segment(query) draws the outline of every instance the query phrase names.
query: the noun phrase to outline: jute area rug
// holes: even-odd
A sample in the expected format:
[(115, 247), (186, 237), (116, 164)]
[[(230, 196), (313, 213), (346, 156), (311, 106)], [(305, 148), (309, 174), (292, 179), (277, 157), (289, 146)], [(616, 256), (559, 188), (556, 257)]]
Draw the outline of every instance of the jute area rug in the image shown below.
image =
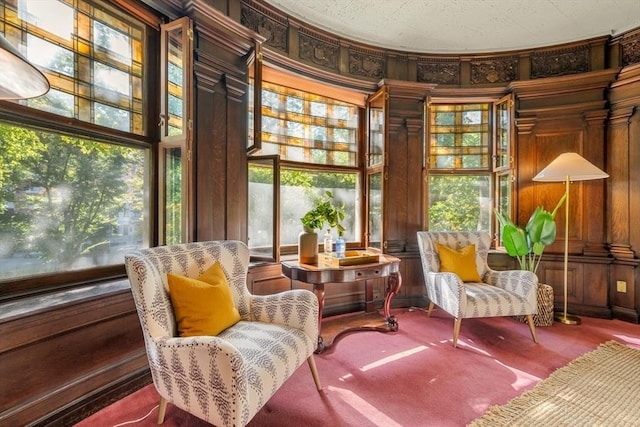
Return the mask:
[(614, 341), (609, 341), (602, 344), (596, 349), (577, 358), (564, 367), (558, 369), (531, 390), (526, 392), (504, 405), (491, 407), (486, 414), (472, 422), (469, 426), (476, 427), (516, 426), (520, 427), (529, 426), (535, 427), (568, 426), (640, 426), (640, 351)]

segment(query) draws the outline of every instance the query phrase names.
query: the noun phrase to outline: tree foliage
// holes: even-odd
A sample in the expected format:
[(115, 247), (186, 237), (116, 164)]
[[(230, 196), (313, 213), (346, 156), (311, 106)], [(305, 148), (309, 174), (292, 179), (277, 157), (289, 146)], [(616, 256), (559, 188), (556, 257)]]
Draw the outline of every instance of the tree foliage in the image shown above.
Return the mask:
[(36, 251), (44, 261), (57, 261), (62, 267), (69, 266), (82, 255), (93, 255), (108, 246), (110, 237), (114, 234), (115, 221), (121, 211), (125, 208), (142, 213), (143, 201), (133, 189), (142, 187), (142, 172), (144, 162), (140, 151), (72, 136), (26, 128), (0, 123), (0, 233), (11, 238), (14, 245), (10, 252)]

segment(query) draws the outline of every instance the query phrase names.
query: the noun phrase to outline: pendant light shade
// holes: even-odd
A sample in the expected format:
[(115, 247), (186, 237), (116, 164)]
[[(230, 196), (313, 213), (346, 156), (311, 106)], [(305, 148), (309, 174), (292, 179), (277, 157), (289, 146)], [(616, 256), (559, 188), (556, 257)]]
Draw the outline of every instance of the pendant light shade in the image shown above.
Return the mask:
[(50, 85), (43, 73), (30, 63), (0, 34), (0, 99), (4, 100), (9, 99), (24, 99), (36, 97), (43, 95), (48, 92)]

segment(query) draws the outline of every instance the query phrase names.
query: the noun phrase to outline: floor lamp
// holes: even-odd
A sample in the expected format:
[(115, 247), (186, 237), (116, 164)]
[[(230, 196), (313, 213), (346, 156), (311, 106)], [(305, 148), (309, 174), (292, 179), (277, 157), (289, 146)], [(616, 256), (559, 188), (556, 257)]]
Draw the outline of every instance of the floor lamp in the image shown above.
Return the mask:
[(0, 34), (0, 62), (2, 70), (0, 73), (0, 100), (11, 99), (26, 99), (40, 96), (48, 92), (50, 88), (49, 82), (42, 72), (34, 66), (25, 58)]
[(568, 252), (569, 208), (570, 200), (569, 193), (571, 181), (579, 181), (601, 179), (606, 178), (610, 176), (575, 152), (569, 152), (560, 155), (534, 177), (532, 181), (551, 182), (565, 182), (565, 191), (566, 195), (565, 208), (565, 230), (564, 253), (564, 309), (563, 313), (556, 313), (555, 319), (563, 324), (574, 325), (578, 325), (582, 322), (578, 316), (567, 314), (568, 292)]

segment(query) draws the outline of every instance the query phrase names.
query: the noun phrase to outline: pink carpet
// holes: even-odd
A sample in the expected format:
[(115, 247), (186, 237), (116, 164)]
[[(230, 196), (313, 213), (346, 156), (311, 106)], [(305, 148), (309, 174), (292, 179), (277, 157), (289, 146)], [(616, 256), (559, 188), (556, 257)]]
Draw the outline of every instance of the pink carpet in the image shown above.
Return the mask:
[[(494, 405), (502, 404), (530, 389), (556, 369), (611, 339), (640, 349), (640, 326), (626, 322), (583, 317), (581, 326), (571, 326), (554, 323), (553, 327), (537, 327), (539, 344), (533, 344), (527, 325), (509, 318), (463, 319), (457, 349), (451, 346), (453, 319), (437, 309), (429, 319), (423, 310), (398, 309), (393, 311), (399, 321), (400, 330), (396, 333), (365, 332), (350, 334), (339, 340), (331, 352), (315, 357), (324, 391), (317, 393), (307, 364), (302, 365), (251, 421), (250, 427), (293, 425), (309, 427), (320, 426), (463, 426), (481, 415)], [(151, 384), (77, 424), (82, 427), (114, 426), (150, 415), (143, 420), (127, 425), (144, 426), (156, 425), (158, 396)], [(169, 404), (164, 426), (207, 426), (208, 424)]]

